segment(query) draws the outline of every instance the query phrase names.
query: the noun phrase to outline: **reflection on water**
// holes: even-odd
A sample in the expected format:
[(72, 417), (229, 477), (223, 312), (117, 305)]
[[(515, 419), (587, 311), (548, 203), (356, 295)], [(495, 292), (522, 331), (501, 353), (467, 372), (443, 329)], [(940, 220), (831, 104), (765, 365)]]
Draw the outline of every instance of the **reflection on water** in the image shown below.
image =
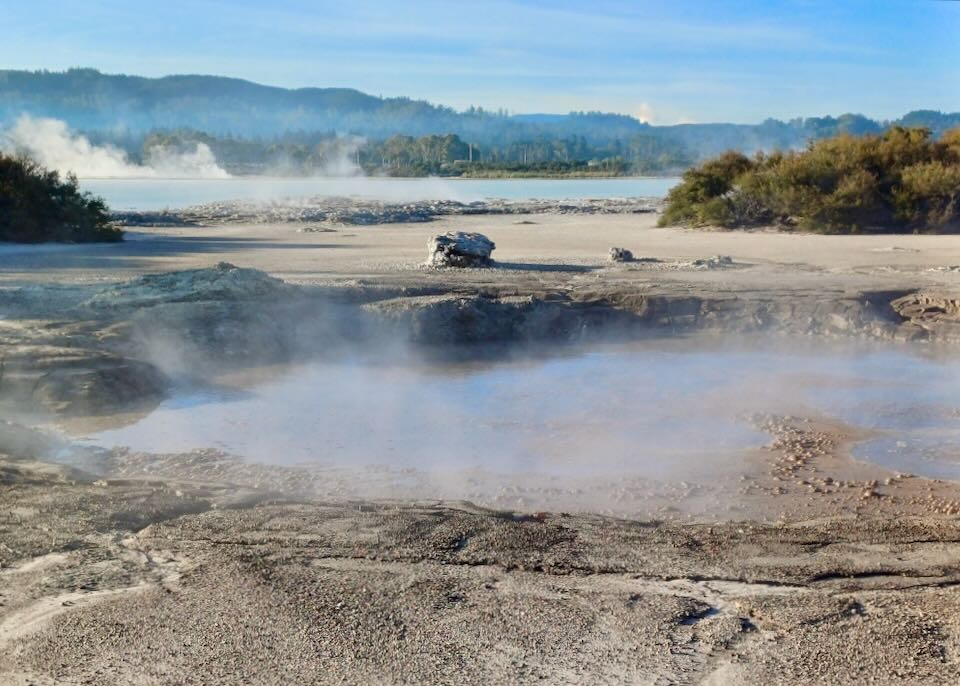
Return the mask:
[(467, 202), (495, 198), (512, 200), (635, 197), (662, 197), (680, 180), (675, 178), (555, 179), (445, 179), (436, 178), (402, 179), (368, 177), (346, 178), (300, 178), (238, 177), (227, 179), (83, 179), (80, 187), (103, 197), (111, 208), (118, 210), (156, 210), (182, 208), (190, 205), (229, 200), (274, 200), (323, 196), (342, 196), (396, 202), (409, 202), (425, 200), (452, 200)]
[(677, 469), (709, 470), (769, 440), (743, 420), (744, 415), (760, 412), (825, 415), (877, 431), (877, 438), (857, 447), (857, 455), (904, 470), (960, 478), (960, 416), (960, 367), (954, 359), (931, 356), (920, 349), (837, 346), (810, 343), (807, 348), (721, 346), (673, 340), (588, 348), (565, 356), (502, 362), (369, 364), (362, 360), (316, 363), (292, 369), (243, 390), (185, 390), (133, 425), (90, 435), (91, 440), (104, 446), (127, 445), (140, 451), (171, 452), (214, 446), (255, 461), (284, 464), (387, 465), (396, 468), (483, 468), (491, 471), (560, 474), (635, 474), (655, 478), (676, 474)]

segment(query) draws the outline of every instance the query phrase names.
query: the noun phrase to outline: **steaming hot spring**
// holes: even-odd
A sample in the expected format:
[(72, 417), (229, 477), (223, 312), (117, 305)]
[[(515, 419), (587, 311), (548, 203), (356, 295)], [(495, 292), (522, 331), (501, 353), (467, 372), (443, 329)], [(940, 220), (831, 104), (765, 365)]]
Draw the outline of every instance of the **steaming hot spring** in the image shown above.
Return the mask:
[(856, 430), (855, 456), (897, 469), (939, 477), (960, 478), (956, 451), (960, 389), (953, 362), (921, 349), (817, 342), (759, 344), (753, 340), (693, 338), (598, 344), (535, 352), (524, 348), (433, 354), (418, 352), (354, 352), (304, 364), (246, 370), (203, 380), (181, 380), (159, 406), (148, 412), (71, 426), (86, 445), (165, 454), (193, 454), (285, 469), (323, 481), (330, 494), (370, 497), (462, 498), (488, 505), (622, 511), (663, 483), (713, 484), (738, 473), (746, 457), (770, 443), (770, 416), (813, 418)]

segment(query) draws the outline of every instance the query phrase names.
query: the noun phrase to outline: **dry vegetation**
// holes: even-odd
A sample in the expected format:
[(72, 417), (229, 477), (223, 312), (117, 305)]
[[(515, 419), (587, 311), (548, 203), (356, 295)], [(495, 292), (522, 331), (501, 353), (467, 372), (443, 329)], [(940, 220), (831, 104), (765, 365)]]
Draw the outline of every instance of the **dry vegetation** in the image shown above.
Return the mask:
[(928, 129), (895, 127), (882, 134), (859, 137), (843, 135), (812, 143), (805, 151), (759, 154), (752, 159), (732, 150), (685, 173), (682, 182), (670, 192), (661, 225), (745, 227), (765, 225), (828, 233), (889, 232), (945, 232), (960, 229), (960, 129), (949, 130), (936, 142)]

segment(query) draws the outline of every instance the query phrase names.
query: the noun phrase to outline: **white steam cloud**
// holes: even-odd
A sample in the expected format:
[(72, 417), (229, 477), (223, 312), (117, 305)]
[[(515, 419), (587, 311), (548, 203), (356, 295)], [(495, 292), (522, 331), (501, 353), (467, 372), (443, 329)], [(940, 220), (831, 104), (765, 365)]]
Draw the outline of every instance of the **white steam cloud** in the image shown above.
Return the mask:
[(268, 161), (260, 175), (268, 177), (354, 178), (366, 176), (360, 164), (359, 151), (366, 142), (365, 138), (353, 135), (338, 135), (334, 138), (323, 140), (314, 146), (309, 160), (305, 163), (287, 156), (279, 155)]
[(366, 141), (362, 137), (350, 135), (339, 135), (335, 139), (328, 141), (320, 146), (323, 163), (320, 169), (320, 176), (349, 177), (363, 176), (364, 172), (359, 163), (359, 151)]
[(72, 132), (64, 121), (47, 118), (35, 118), (24, 114), (0, 138), (0, 146), (11, 152), (25, 153), (44, 166), (62, 173), (73, 173), (82, 178), (229, 178), (229, 174), (219, 166), (213, 153), (207, 145), (197, 142), (193, 151), (184, 152), (161, 146), (152, 147), (147, 152), (145, 165), (130, 163), (124, 151), (112, 145), (94, 145), (86, 137)]

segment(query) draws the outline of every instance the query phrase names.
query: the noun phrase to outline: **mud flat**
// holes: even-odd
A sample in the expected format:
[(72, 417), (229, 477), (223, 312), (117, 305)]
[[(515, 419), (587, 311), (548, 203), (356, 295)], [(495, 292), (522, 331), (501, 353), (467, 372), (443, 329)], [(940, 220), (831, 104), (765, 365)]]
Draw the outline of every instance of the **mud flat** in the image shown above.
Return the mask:
[(662, 207), (663, 201), (657, 198), (622, 198), (554, 200), (486, 200), (466, 203), (452, 200), (422, 201), (401, 203), (344, 197), (318, 197), (293, 200), (257, 201), (228, 201), (208, 203), (175, 210), (145, 212), (125, 211), (113, 213), (115, 221), (124, 226), (188, 226), (239, 223), (257, 224), (302, 223), (300, 230), (310, 232), (334, 226), (343, 226), (430, 222), (443, 217), (464, 216), (529, 215), (596, 215), (653, 213)]
[[(8, 248), (0, 268), (0, 342), (3, 359), (0, 405), (16, 422), (0, 426), (0, 682), (22, 684), (93, 683), (533, 683), (954, 683), (960, 676), (960, 488), (955, 481), (926, 478), (858, 459), (855, 448), (870, 431), (828, 415), (757, 413), (743, 419), (763, 438), (718, 473), (584, 482), (595, 509), (535, 478), (484, 504), (430, 498), (430, 483), (376, 468), (365, 471), (360, 489), (356, 470), (237, 457), (209, 445), (186, 451), (129, 450), (73, 440), (70, 427), (134, 423), (175, 394), (179, 385), (347, 354), (361, 345), (375, 357), (410, 352), (454, 357), (607, 342), (738, 335), (785, 342), (915, 345), (952, 355), (960, 342), (960, 251), (949, 236), (828, 237), (686, 232), (653, 228), (650, 214), (593, 216), (548, 214), (441, 217), (427, 227), (411, 222), (303, 233), (299, 222), (159, 228), (117, 247)], [(440, 228), (485, 231), (498, 245), (492, 269), (425, 269), (426, 237)], [(645, 261), (609, 266), (605, 252), (611, 245), (626, 247)], [(696, 261), (714, 255), (731, 255), (731, 264)], [(67, 433), (35, 429), (53, 423)]]

